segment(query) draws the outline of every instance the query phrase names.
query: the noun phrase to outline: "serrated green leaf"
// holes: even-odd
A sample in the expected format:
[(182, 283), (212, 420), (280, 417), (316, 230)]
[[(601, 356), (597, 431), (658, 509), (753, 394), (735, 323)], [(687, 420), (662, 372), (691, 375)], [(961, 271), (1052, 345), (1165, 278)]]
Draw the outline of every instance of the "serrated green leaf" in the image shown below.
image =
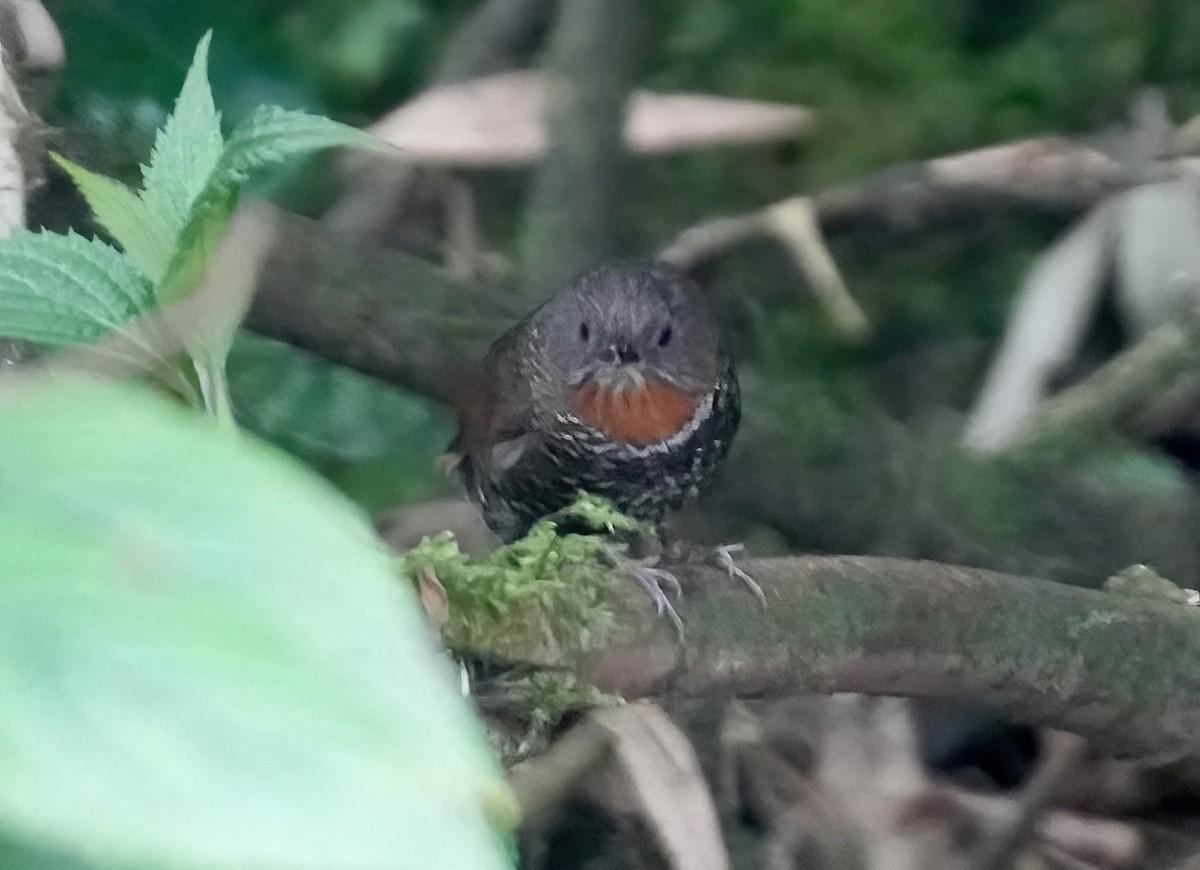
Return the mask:
[(241, 184), (254, 170), (330, 147), (347, 146), (373, 149), (386, 148), (386, 143), (366, 132), (321, 116), (269, 106), (259, 108), (232, 132), (210, 184), (218, 186), (235, 186)]
[(236, 205), (241, 186), (255, 170), (325, 148), (343, 145), (377, 148), (385, 146), (380, 140), (362, 131), (319, 116), (268, 106), (259, 108), (233, 132), (205, 188), (193, 204), (185, 226), (179, 233), (176, 254), (158, 291), (159, 302), (171, 302), (186, 294), (198, 281), (209, 256), (221, 238), (224, 228)]
[(157, 136), (149, 165), (145, 167), (142, 198), (164, 224), (164, 231), (174, 241), (187, 223), (194, 204), (204, 189), (221, 156), (224, 145), (220, 128), (220, 115), (215, 109), (207, 74), (207, 59), (211, 34), (211, 30), (201, 39), (172, 114)]
[(165, 273), (173, 251), (174, 239), (168, 234), (162, 221), (157, 218), (137, 193), (117, 180), (95, 173), (57, 154), (51, 154), (51, 158), (68, 173), (87, 201), (96, 219), (141, 268), (152, 282), (157, 282)]
[(234, 188), (209, 186), (194, 204), (187, 223), (179, 233), (174, 254), (163, 279), (155, 290), (160, 304), (167, 304), (181, 298), (194, 288), (202, 276), (209, 259), (219, 243), (236, 206), (238, 189)]
[(204, 420), (130, 386), (62, 382), (9, 386), (0, 397), (0, 712), (0, 856), (61, 856), (75, 866), (225, 868), (498, 868), (505, 865), (484, 814), (508, 812), (510, 799), (406, 591), (364, 520), (320, 480), (253, 441), (223, 436)]
[(127, 255), (102, 242), (70, 233), (66, 235), (22, 232), (0, 242), (0, 335), (54, 345), (91, 341), (112, 330), (119, 328), (130, 319), (149, 310), (153, 298), (150, 283)]

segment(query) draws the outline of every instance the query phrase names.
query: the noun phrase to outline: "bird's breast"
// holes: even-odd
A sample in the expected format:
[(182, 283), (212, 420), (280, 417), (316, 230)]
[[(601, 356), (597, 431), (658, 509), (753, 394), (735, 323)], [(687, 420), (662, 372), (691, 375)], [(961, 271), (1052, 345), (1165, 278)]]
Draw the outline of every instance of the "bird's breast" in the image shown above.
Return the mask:
[(650, 379), (641, 388), (619, 390), (588, 384), (580, 388), (574, 395), (574, 413), (582, 421), (612, 439), (640, 447), (644, 447), (667, 440), (684, 428), (695, 414), (700, 399), (687, 391), (661, 381)]

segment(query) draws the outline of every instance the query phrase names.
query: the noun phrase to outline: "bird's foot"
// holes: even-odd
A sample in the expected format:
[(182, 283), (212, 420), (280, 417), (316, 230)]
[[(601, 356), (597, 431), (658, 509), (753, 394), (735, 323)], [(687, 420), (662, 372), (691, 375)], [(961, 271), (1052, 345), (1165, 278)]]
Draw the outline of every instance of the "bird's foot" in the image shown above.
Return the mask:
[(730, 579), (738, 581), (748, 589), (758, 600), (764, 609), (768, 607), (766, 597), (760, 585), (746, 572), (736, 564), (733, 554), (744, 551), (744, 545), (740, 543), (735, 543), (717, 546), (714, 550), (714, 556), (717, 566), (726, 571)]
[[(682, 601), (682, 590), (680, 582), (674, 573), (657, 566), (662, 557), (654, 556), (642, 559), (631, 559), (626, 555), (617, 556), (614, 552), (610, 556), (614, 565), (625, 569), (635, 578), (649, 596), (659, 616), (669, 618), (682, 641), (684, 634), (683, 622), (672, 599), (677, 602)], [(694, 564), (704, 562), (717, 567), (726, 573), (728, 577), (748, 589), (765, 610), (767, 606), (767, 599), (760, 585), (744, 570), (735, 563), (734, 554), (744, 551), (744, 546), (738, 543), (708, 548), (685, 547), (691, 552), (691, 558), (681, 560)], [(680, 547), (675, 547), (675, 556), (681, 556)]]
[(657, 555), (643, 558), (632, 558), (622, 548), (608, 547), (603, 550), (604, 562), (612, 568), (631, 575), (641, 586), (653, 602), (659, 617), (665, 616), (670, 619), (681, 640), (683, 636), (683, 622), (671, 600), (672, 594), (677, 602), (682, 600), (681, 584), (675, 574), (657, 566), (660, 560)]
[(677, 601), (681, 600), (682, 594), (679, 580), (670, 571), (644, 564), (635, 564), (631, 572), (650, 597), (656, 608), (657, 614), (661, 617), (665, 615), (670, 619), (681, 639), (683, 635), (683, 622), (671, 601), (668, 592), (673, 592)]

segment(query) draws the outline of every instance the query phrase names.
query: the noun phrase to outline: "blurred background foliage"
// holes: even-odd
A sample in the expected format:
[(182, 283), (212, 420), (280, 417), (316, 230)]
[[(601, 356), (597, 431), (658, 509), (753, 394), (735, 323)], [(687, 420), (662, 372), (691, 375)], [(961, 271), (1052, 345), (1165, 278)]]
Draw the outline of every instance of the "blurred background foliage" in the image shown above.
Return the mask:
[[(746, 534), (761, 546), (947, 557), (1086, 580), (1109, 568), (1106, 546), (1125, 556), (1142, 546), (1127, 527), (1115, 534), (1088, 511), (1095, 505), (1192, 497), (1183, 472), (1162, 455), (1108, 439), (1060, 450), (1032, 472), (964, 459), (954, 448), (962, 412), (972, 402), (1023, 273), (1067, 223), (1068, 215), (1046, 213), (1001, 214), (921, 233), (872, 228), (838, 234), (831, 248), (876, 331), (866, 346), (848, 346), (831, 331), (783, 252), (765, 243), (741, 247), (722, 259), (711, 282), (743, 367), (748, 397), (746, 442), (788, 467), (793, 486), (812, 490), (803, 505), (795, 492), (789, 521), (750, 511)], [(1131, 97), (1148, 83), (1162, 87), (1176, 119), (1200, 113), (1200, 6), (1183, 0), (747, 0), (666, 0), (655, 8), (642, 86), (804, 104), (818, 112), (818, 132), (799, 144), (696, 151), (635, 161), (623, 210), (622, 243), (630, 253), (649, 254), (697, 220), (765, 205), (792, 193), (815, 192), (897, 163), (1040, 134), (1093, 134), (1125, 121)], [(360, 125), (374, 119), (432, 82), (448, 41), (477, 5), (467, 0), (221, 0), (58, 0), (46, 3), (66, 39), (68, 61), (49, 120), (61, 149), (97, 170), (133, 176), (167, 111), (199, 34), (214, 28), (211, 73), (217, 104), (231, 123), (260, 102), (308, 109)], [(247, 336), (231, 359), (232, 388), (245, 424), (313, 464), (371, 510), (455, 490), (432, 462), (453, 432), (450, 412), (281, 344)], [(515, 257), (528, 172), (483, 174), (481, 219), (488, 242)], [(320, 165), (284, 194), (289, 202), (319, 213)], [(1123, 340), (1119, 326), (1097, 332), (1100, 354)], [(1195, 553), (1180, 551), (1178, 565), (1195, 572)], [(1158, 532), (1152, 515), (1130, 526)]]

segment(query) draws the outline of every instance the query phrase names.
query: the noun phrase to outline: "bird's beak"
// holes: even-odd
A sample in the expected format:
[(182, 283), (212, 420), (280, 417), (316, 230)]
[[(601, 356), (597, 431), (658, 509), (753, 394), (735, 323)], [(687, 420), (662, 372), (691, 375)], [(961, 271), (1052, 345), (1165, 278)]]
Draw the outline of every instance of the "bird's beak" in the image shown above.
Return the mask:
[(647, 382), (647, 375), (641, 361), (619, 361), (619, 357), (610, 361), (606, 361), (578, 373), (571, 380), (575, 387), (590, 383), (603, 390), (621, 393), (638, 391), (644, 388)]
[(620, 393), (629, 392), (635, 392), (644, 388), (646, 384), (646, 377), (639, 362), (618, 362), (602, 366), (593, 376), (591, 380), (600, 388)]

